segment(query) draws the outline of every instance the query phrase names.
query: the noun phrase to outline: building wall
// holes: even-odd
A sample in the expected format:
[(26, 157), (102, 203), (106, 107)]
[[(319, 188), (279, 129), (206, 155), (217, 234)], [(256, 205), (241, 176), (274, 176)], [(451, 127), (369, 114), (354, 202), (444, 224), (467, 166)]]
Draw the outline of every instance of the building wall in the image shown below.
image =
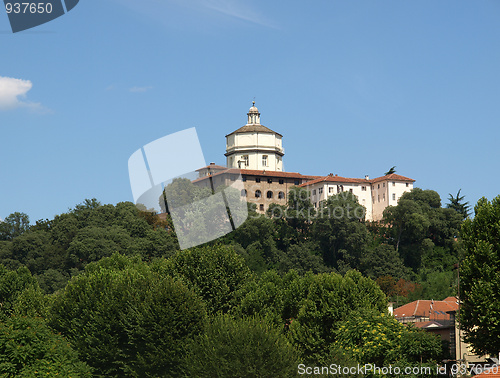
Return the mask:
[(385, 208), (389, 206), (396, 206), (399, 199), (403, 193), (413, 189), (413, 183), (387, 180), (372, 183), (366, 179), (366, 183), (362, 182), (356, 183), (323, 181), (306, 186), (311, 194), (310, 198), (314, 206), (318, 208), (320, 206), (320, 202), (325, 200), (329, 197), (337, 194), (341, 192), (352, 192), (357, 198), (359, 203), (365, 207), (366, 211), (365, 219), (369, 221), (378, 221), (382, 219)]
[[(283, 171), (282, 155), (285, 153), (282, 147), (282, 137), (274, 133), (252, 132), (246, 132), (242, 133), (237, 133), (227, 136), (226, 141), (227, 168), (233, 168), (276, 171)], [(243, 161), (243, 155), (248, 155), (249, 159), (249, 166), (240, 165), (241, 167), (238, 166), (238, 160)], [(268, 155), (267, 162), (267, 166), (263, 166), (263, 156)]]
[[(257, 212), (264, 213), (272, 202), (281, 205), (286, 205), (288, 202), (288, 193), (291, 188), (307, 181), (303, 178), (295, 177), (274, 177), (267, 175), (246, 175), (242, 173), (242, 177), (245, 190), (246, 190), (246, 200), (257, 205)], [(222, 173), (212, 177), (214, 187), (216, 188), (221, 185), (230, 185), (238, 175), (234, 174)], [(210, 183), (209, 178), (195, 182), (194, 184), (201, 187), (210, 187)], [(268, 191), (272, 192), (272, 197), (268, 199), (267, 195)], [(256, 190), (260, 190), (260, 197), (256, 196)], [(281, 191), (283, 199), (278, 197)]]
[(372, 214), (373, 220), (380, 221), (383, 217), (383, 212), (387, 206), (396, 206), (402, 194), (411, 191), (413, 188), (413, 182), (406, 182), (387, 180), (382, 180), (372, 184), (372, 208), (373, 206)]
[(307, 187), (311, 194), (311, 201), (316, 208), (320, 208), (320, 202), (325, 201), (330, 197), (338, 194), (344, 192), (344, 193), (351, 192), (357, 197), (359, 203), (364, 206), (366, 210), (365, 217), (366, 220), (372, 220), (372, 209), (370, 192), (371, 194), (370, 182), (362, 183), (329, 182), (322, 181)]

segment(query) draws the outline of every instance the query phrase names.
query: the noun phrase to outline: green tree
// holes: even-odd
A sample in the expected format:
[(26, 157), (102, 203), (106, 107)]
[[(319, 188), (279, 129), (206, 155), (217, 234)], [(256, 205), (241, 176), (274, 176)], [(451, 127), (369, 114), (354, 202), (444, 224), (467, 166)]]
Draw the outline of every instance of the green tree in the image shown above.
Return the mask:
[(421, 267), (422, 261), (426, 254), (432, 253), (433, 246), (446, 247), (449, 253), (457, 255), (456, 241), (461, 223), (460, 215), (452, 209), (441, 209), (441, 202), (438, 192), (416, 188), (409, 192), (404, 193), (399, 200), (397, 206), (390, 206), (384, 210), (384, 222), (387, 226), (386, 232), (390, 243), (394, 245), (404, 260), (405, 264), (416, 271)]
[[(436, 335), (411, 327), (401, 324), (391, 316), (371, 311), (362, 311), (358, 313), (352, 313), (350, 317), (340, 323), (339, 327), (335, 332), (336, 336), (333, 348), (340, 351), (347, 355), (353, 357), (360, 365), (373, 364), (380, 367), (385, 366), (398, 366), (402, 369), (407, 366), (425, 363), (432, 367), (431, 371), (435, 374), (435, 365), (442, 352), (441, 343)], [(396, 374), (387, 376), (396, 377)]]
[(407, 275), (406, 268), (401, 258), (392, 245), (382, 244), (372, 249), (368, 250), (366, 254), (361, 257), (361, 263), (364, 273), (371, 278), (375, 279), (384, 276), (392, 276), (396, 278), (403, 278)]
[(206, 317), (205, 307), (200, 298), (182, 283), (170, 277), (152, 271), (144, 262), (115, 254), (96, 263), (89, 264), (84, 272), (71, 280), (62, 292), (56, 295), (49, 317), (51, 326), (66, 336), (84, 360), (95, 369), (98, 376), (178, 376), (182, 368), (181, 364), (186, 351), (187, 341), (202, 330)]
[(251, 273), (244, 261), (231, 247), (217, 245), (215, 246), (207, 246), (180, 251), (165, 263), (161, 261), (157, 264), (153, 264), (152, 268), (164, 275), (170, 275), (183, 281), (187, 286), (200, 295), (206, 304), (207, 312), (212, 315), (221, 312), (227, 312), (234, 305), (235, 295), (242, 285), (251, 279)]
[(235, 319), (225, 315), (213, 319), (203, 334), (194, 339), (190, 347), (186, 362), (186, 375), (190, 377), (279, 377), (287, 378), (297, 376), (297, 367), (299, 363), (299, 357), (298, 353), (281, 330), (265, 319), (257, 318)]
[(21, 267), (14, 271), (9, 270), (2, 265), (0, 265), (0, 320), (5, 318), (13, 314), (16, 301), (21, 293), (28, 288), (40, 289), (37, 282), (26, 267)]
[(460, 298), (462, 302), (459, 314), (461, 327), (465, 330), (465, 340), (471, 344), (475, 352), (481, 355), (488, 354), (498, 355), (500, 351), (500, 253), (500, 195), (490, 202), (484, 197), (479, 200), (474, 209), (475, 213), (474, 219), (465, 219), (461, 234), (465, 250), (465, 256), (460, 268)]
[(456, 196), (454, 196), (450, 193), (448, 198), (449, 202), (446, 206), (456, 211), (461, 215), (463, 220), (464, 220), (470, 216), (470, 209), (469, 202), (464, 202), (464, 200), (465, 196), (460, 196), (461, 189), (457, 192)]
[(29, 230), (29, 218), (27, 214), (16, 212), (6, 217), (4, 221), (0, 221), (0, 240), (11, 240), (16, 237), (24, 233)]
[(307, 284), (302, 286), (303, 290), (296, 308), (297, 312), (293, 314), (290, 329), (292, 339), (301, 352), (302, 357), (306, 362), (324, 364), (328, 364), (332, 351), (330, 347), (335, 340), (336, 335), (335, 331), (338, 327), (340, 322), (348, 318), (353, 311), (370, 310), (380, 313), (387, 312), (387, 302), (386, 297), (377, 285), (371, 280), (364, 277), (358, 271), (348, 271), (344, 277), (337, 274), (306, 275), (303, 279)]
[(396, 169), (395, 171), (396, 166), (394, 166), (390, 168), (389, 171), (388, 171), (383, 175), (387, 175), (396, 173)]
[(361, 256), (366, 253), (369, 235), (365, 223), (364, 225), (365, 208), (358, 203), (356, 196), (349, 192), (343, 192), (336, 195), (329, 197), (327, 201), (321, 205), (318, 211), (318, 217), (312, 221), (312, 226), (313, 230), (312, 235), (314, 239), (318, 241), (323, 254), (323, 259), (326, 265), (334, 267), (343, 273), (351, 269), (359, 269)]
[(80, 361), (77, 354), (63, 337), (55, 333), (48, 327), (43, 319), (17, 316), (9, 317), (5, 322), (0, 322), (0, 376), (5, 377), (45, 377), (49, 376), (76, 377), (92, 377), (91, 368), (85, 363)]

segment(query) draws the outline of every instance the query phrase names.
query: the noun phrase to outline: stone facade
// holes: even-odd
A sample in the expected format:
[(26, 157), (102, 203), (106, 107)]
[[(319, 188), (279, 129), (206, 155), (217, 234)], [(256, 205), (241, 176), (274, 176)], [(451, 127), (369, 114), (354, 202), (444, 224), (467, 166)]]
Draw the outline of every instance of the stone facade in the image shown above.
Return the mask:
[(241, 193), (241, 197), (246, 197), (246, 200), (251, 203), (255, 203), (257, 207), (257, 211), (262, 213), (266, 211), (271, 203), (275, 203), (281, 205), (286, 205), (288, 201), (288, 193), (291, 188), (295, 186), (299, 186), (306, 182), (317, 178), (317, 176), (306, 176), (299, 173), (272, 171), (264, 171), (244, 169), (233, 169), (218, 170), (216, 167), (214, 172), (210, 175), (211, 166), (218, 167), (214, 165), (211, 165), (198, 170), (200, 177), (192, 182), (196, 185), (202, 187), (216, 188), (222, 185), (228, 186), (241, 176), (243, 182), (244, 188)]

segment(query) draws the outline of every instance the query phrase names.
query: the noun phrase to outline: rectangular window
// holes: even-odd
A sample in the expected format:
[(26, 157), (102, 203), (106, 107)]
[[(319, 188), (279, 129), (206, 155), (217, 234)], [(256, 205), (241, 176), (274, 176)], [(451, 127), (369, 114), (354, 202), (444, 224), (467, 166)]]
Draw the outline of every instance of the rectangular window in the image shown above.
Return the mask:
[(395, 200), (396, 200), (396, 195), (394, 192), (392, 195), (392, 199)]
[(312, 195), (316, 195), (316, 190), (314, 190), (316, 189), (312, 190)]
[(353, 189), (352, 188), (348, 190), (350, 191), (348, 192), (353, 193)]
[(380, 184), (378, 184), (378, 189), (380, 189)]
[(409, 183), (406, 183), (406, 187), (409, 187)]
[(362, 186), (361, 189), (362, 191), (366, 191), (366, 186)]
[(375, 198), (373, 195), (372, 199), (372, 203), (375, 203)]
[(383, 184), (383, 187), (385, 187), (385, 181)]
[(395, 186), (395, 182), (392, 182), (392, 186)]
[(242, 181), (245, 182), (246, 182), (247, 179), (245, 175), (242, 175)]
[(385, 193), (383, 193), (383, 200), (384, 202), (386, 198), (385, 197)]
[(323, 193), (323, 188), (319, 188), (318, 190), (319, 194)]
[(264, 211), (264, 205), (262, 204), (261, 203), (259, 207), (260, 211)]
[(283, 179), (279, 179), (279, 184), (284, 184), (284, 180)]
[(263, 155), (262, 158), (262, 165), (265, 167), (269, 166), (268, 165), (268, 155)]
[(243, 165), (247, 167), (249, 166), (249, 157), (248, 155), (244, 155), (242, 156), (243, 160)]
[(268, 177), (267, 182), (271, 184), (273, 182), (272, 179), (273, 178), (269, 178)]
[(333, 187), (329, 187), (329, 193), (333, 193), (334, 189)]
[(378, 195), (378, 202), (380, 202), (380, 195)]
[(256, 177), (255, 180), (256, 183), (260, 183), (261, 181), (262, 180), (258, 177)]
[(294, 181), (294, 185), (299, 185), (299, 180), (297, 179), (295, 180)]

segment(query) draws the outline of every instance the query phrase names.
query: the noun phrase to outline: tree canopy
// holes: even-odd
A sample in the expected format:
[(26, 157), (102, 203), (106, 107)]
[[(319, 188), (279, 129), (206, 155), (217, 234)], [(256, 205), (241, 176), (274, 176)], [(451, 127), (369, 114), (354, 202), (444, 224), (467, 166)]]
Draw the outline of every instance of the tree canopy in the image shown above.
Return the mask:
[(500, 351), (500, 246), (500, 195), (490, 202), (485, 198), (480, 199), (474, 209), (475, 215), (473, 219), (466, 219), (463, 225), (461, 233), (465, 250), (465, 255), (460, 267), (460, 298), (462, 302), (460, 309), (460, 323), (465, 332), (465, 340), (470, 343), (478, 354), (490, 354), (497, 355)]

